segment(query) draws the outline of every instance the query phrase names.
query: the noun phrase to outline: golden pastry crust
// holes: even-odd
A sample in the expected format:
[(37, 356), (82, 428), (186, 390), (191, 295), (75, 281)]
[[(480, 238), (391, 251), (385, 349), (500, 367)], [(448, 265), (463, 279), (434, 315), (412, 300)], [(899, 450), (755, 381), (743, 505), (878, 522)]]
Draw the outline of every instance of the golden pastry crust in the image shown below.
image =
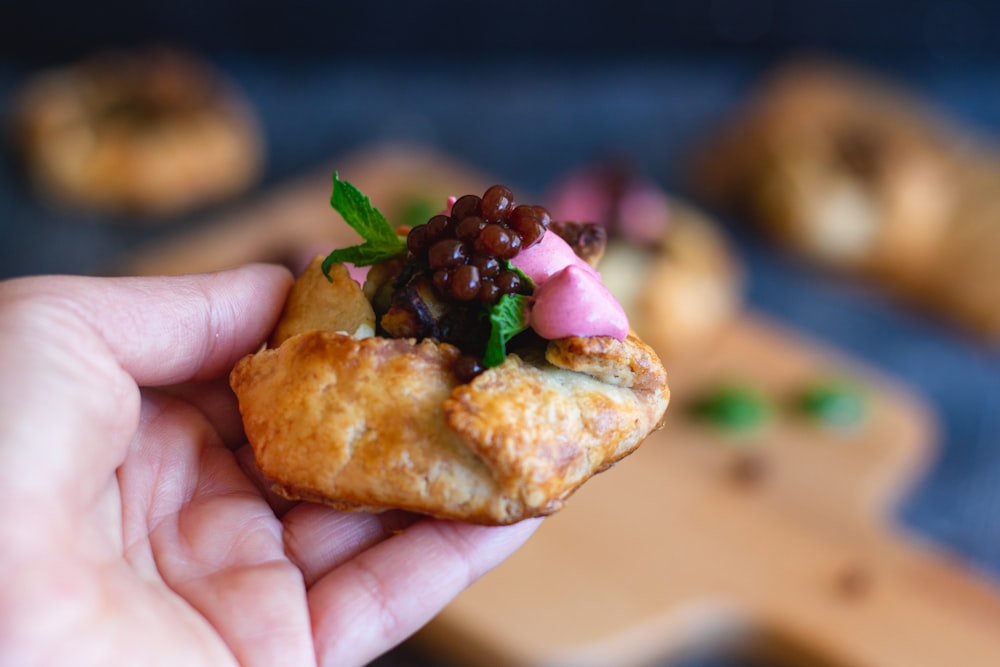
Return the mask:
[(107, 212), (161, 216), (175, 214), (234, 195), (252, 184), (262, 167), (263, 145), (258, 123), (247, 103), (206, 64), (186, 54), (169, 50), (151, 50), (133, 53), (110, 53), (37, 76), (21, 91), (14, 112), (15, 131), (29, 174), (43, 192), (65, 202)]
[[(646, 369), (634, 383), (648, 387), (642, 390), (610, 384), (587, 373), (554, 366), (542, 360), (510, 354), (504, 363), (456, 389), (444, 403), (445, 422), (480, 455), (491, 469), (502, 493), (518, 499), (528, 512), (547, 513), (556, 510), (577, 487), (594, 474), (604, 470), (634, 450), (648, 433), (659, 427), (667, 402), (666, 373)], [(632, 359), (653, 353), (634, 336), (623, 341), (599, 336), (592, 352), (578, 365), (591, 369), (597, 366), (605, 376), (609, 365), (629, 365)], [(559, 357), (571, 363), (577, 360), (563, 355)]]
[(666, 373), (654, 351), (633, 334), (624, 342), (608, 337), (572, 337), (550, 341), (546, 347), (545, 354), (546, 360), (557, 367), (585, 373), (608, 384), (643, 391), (653, 390), (666, 384)]
[(332, 266), (328, 279), (321, 271), (323, 256), (317, 256), (294, 284), (288, 295), (281, 317), (269, 341), (269, 347), (277, 347), (287, 339), (299, 333), (316, 330), (339, 331), (359, 338), (374, 334), (375, 324), (374, 310), (360, 287), (351, 277), (346, 267), (340, 264)]
[(445, 425), (441, 405), (459, 383), (450, 368), (460, 353), (453, 346), (374, 337), (361, 340), (333, 332), (315, 331), (295, 336), (276, 349), (266, 350), (242, 360), (234, 369), (230, 380), (239, 398), (246, 433), (261, 471), (288, 497), (325, 501), (342, 509), (395, 508), (477, 520), (503, 511), (493, 507), (496, 485), (484, 464)]
[[(510, 353), (504, 362), (462, 385), (453, 369), (461, 352), (451, 344), (379, 337), (358, 338), (328, 330), (311, 330), (286, 337), (279, 346), (247, 356), (236, 365), (229, 380), (239, 400), (245, 430), (262, 473), (287, 497), (323, 502), (340, 509), (373, 511), (401, 509), (484, 524), (506, 524), (556, 511), (583, 482), (633, 451), (651, 431), (659, 427), (670, 396), (665, 373), (654, 352), (633, 335), (622, 341), (603, 337), (552, 341), (547, 347)], [(330, 291), (351, 293), (361, 287), (334, 283)]]

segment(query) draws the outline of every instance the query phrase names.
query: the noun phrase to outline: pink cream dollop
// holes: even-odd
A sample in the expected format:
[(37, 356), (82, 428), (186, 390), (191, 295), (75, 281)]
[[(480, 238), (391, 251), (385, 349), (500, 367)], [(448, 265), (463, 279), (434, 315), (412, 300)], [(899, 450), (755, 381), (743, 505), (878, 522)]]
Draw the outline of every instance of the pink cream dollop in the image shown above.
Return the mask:
[(574, 336), (584, 337), (607, 336), (622, 340), (628, 336), (629, 325), (623, 308), (601, 281), (600, 274), (577, 256), (566, 242), (556, 234), (546, 232), (537, 244), (521, 251), (511, 262), (537, 284), (529, 305), (528, 322), (538, 335), (549, 340)]
[(572, 249), (558, 234), (547, 232), (533, 245), (520, 251), (510, 262), (523, 272), (539, 287), (552, 276), (568, 266), (576, 266), (599, 277), (597, 271), (577, 256)]

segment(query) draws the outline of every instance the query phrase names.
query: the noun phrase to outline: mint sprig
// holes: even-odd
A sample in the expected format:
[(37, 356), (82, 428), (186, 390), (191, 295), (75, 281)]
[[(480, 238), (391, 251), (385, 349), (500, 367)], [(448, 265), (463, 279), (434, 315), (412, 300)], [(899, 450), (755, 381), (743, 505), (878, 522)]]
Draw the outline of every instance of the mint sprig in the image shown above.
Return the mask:
[(364, 243), (354, 246), (334, 250), (324, 260), (322, 264), (323, 273), (329, 278), (329, 272), (334, 264), (348, 262), (358, 266), (367, 266), (403, 255), (407, 252), (406, 242), (379, 211), (371, 205), (370, 200), (349, 182), (340, 180), (337, 173), (334, 173), (331, 206), (343, 217), (344, 221), (364, 239)]
[[(495, 303), (487, 307), (486, 314), (491, 324), (491, 331), (483, 361), (483, 364), (487, 369), (501, 364), (506, 356), (506, 345), (509, 340), (529, 327), (527, 307), (529, 296), (521, 294), (506, 294)], [(521, 280), (522, 288), (530, 294), (534, 289), (534, 283), (527, 275), (505, 258), (501, 263), (501, 269), (516, 272)]]
[(505, 294), (487, 310), (491, 326), (491, 330), (483, 360), (483, 364), (487, 369), (501, 364), (506, 356), (506, 345), (509, 340), (528, 328), (527, 307), (528, 296), (519, 294)]

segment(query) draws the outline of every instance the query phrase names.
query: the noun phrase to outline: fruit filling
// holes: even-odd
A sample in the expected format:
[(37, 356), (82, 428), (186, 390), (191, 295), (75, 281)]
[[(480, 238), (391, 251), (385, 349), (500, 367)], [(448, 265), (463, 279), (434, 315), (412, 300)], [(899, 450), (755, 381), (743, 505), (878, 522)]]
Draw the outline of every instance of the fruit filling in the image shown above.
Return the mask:
[(367, 240), (363, 245), (333, 251), (324, 263), (324, 271), (338, 261), (370, 267), (363, 287), (375, 311), (378, 335), (400, 338), (431, 339), (457, 346), (463, 353), (455, 371), (467, 381), (486, 368), (502, 363), (508, 341), (521, 334), (549, 339), (577, 336), (611, 336), (620, 340), (628, 335), (628, 323), (622, 308), (601, 282), (599, 273), (580, 257), (597, 258), (603, 250), (604, 236), (576, 225), (553, 224), (546, 208), (516, 203), (509, 187), (494, 184), (480, 196), (469, 194), (455, 199), (447, 210), (412, 228), (393, 229), (353, 186), (335, 177), (332, 205)]

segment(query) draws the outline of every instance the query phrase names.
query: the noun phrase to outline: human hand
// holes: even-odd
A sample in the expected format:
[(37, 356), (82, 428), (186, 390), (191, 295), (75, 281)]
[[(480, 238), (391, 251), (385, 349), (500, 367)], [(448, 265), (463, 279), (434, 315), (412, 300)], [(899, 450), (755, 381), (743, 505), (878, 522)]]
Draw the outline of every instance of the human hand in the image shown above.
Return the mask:
[(535, 520), (499, 529), (392, 514), (342, 514), (317, 504), (284, 502), (272, 496), (256, 473), (226, 376), (235, 360), (254, 349), (273, 327), (290, 283), (288, 272), (273, 266), (254, 266), (216, 274), (175, 278), (28, 278), (0, 283), (0, 513), (0, 664), (149, 665), (345, 665), (366, 663), (416, 630), (462, 589), (517, 548), (538, 524)]

